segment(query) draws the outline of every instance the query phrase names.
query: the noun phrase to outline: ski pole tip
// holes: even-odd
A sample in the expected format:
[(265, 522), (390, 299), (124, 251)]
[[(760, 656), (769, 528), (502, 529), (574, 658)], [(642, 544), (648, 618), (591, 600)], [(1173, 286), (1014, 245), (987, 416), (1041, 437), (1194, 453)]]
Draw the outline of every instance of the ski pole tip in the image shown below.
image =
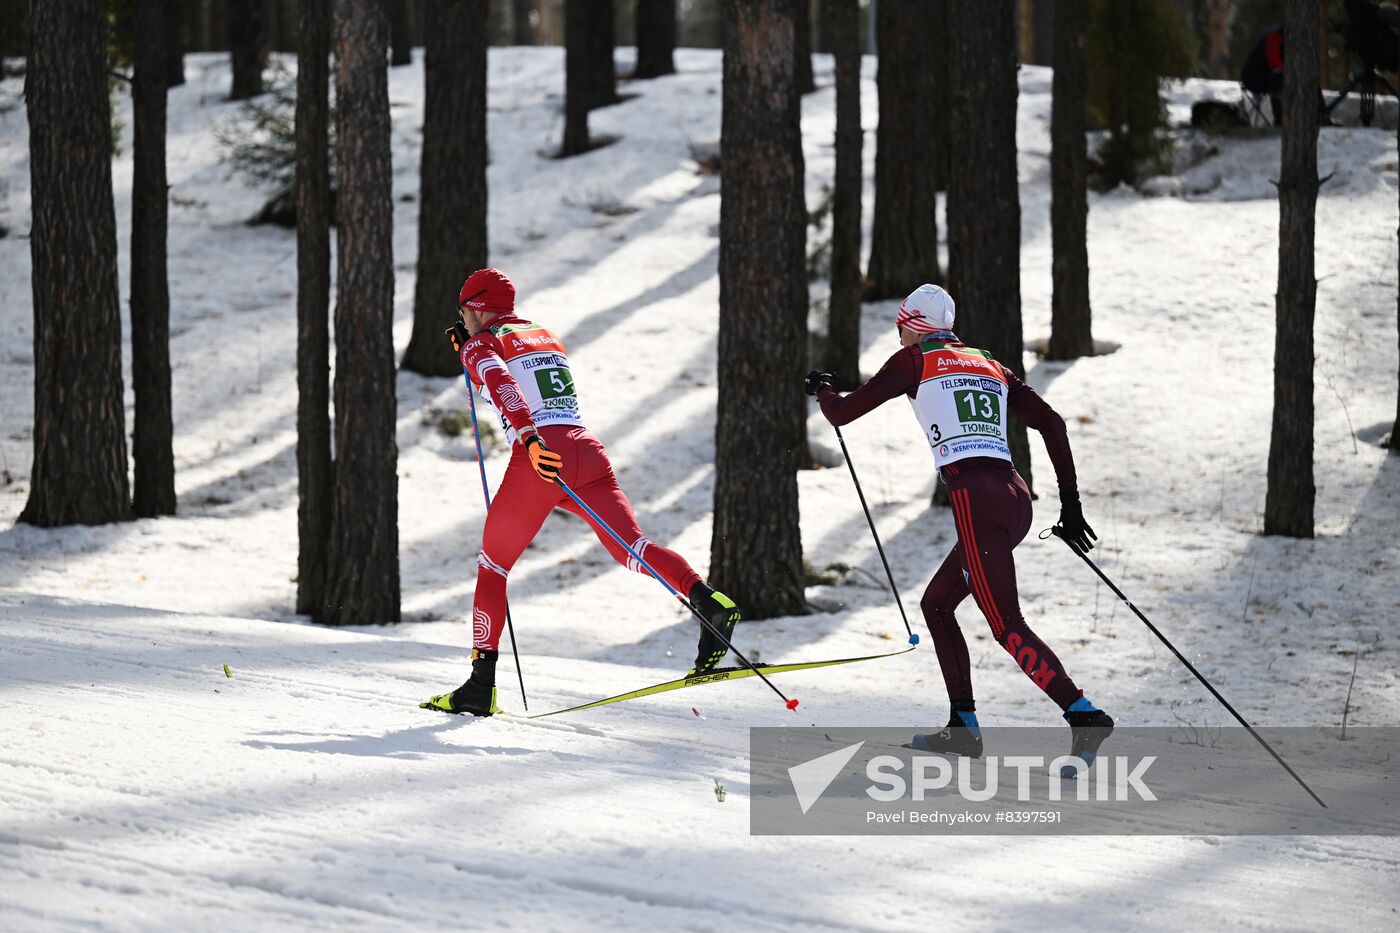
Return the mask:
[(800, 702), (795, 698), (786, 700), (786, 705), (787, 709), (795, 711)]
[(918, 634), (910, 633), (908, 640), (909, 644), (916, 646), (920, 643), (920, 637)]

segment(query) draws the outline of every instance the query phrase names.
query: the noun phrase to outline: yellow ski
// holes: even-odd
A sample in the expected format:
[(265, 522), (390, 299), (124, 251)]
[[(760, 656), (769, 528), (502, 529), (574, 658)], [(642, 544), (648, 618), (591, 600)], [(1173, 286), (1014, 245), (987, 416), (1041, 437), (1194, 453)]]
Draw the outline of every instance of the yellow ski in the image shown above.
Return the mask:
[(753, 668), (734, 667), (713, 669), (702, 674), (695, 674), (602, 699), (567, 708), (524, 716), (513, 716), (513, 718), (535, 719), (575, 712), (605, 705), (681, 689), (731, 681), (753, 676), (758, 672), (768, 675), (840, 665), (896, 656), (912, 651), (917, 646), (911, 645), (898, 651), (866, 656), (797, 663), (768, 665), (760, 664)]

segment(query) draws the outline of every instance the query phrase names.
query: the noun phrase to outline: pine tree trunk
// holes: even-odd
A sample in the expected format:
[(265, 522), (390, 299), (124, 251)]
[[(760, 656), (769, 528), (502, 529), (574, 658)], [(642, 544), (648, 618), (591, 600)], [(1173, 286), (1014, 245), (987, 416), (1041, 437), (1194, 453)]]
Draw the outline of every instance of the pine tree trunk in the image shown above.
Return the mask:
[(232, 22), (237, 13), (231, 8), (247, 0), (209, 0), (209, 16), (211, 27), (211, 39), (208, 50), (217, 50), (221, 51), (227, 48), (231, 49), (229, 39)]
[(1303, 538), (1314, 537), (1313, 405), (1314, 319), (1316, 288), (1314, 257), (1315, 205), (1318, 188), (1317, 157), (1319, 83), (1315, 24), (1320, 0), (1287, 0), (1284, 11), (1288, 37), (1283, 96), (1282, 161), (1279, 188), (1280, 215), (1273, 415), (1263, 533)]
[(533, 6), (538, 18), (533, 31), (533, 45), (563, 45), (565, 41), (563, 26), (563, 21), (567, 14), (561, 7), (567, 7), (569, 0), (539, 0)]
[(425, 100), (420, 195), (418, 276), (415, 291), (413, 332), (402, 362), (403, 369), (426, 375), (461, 377), (462, 366), (442, 332), (456, 319), (456, 296), (467, 274), (487, 265), (487, 244), (486, 0), (428, 0), (425, 60)]
[(805, 228), (799, 98), (794, 78), (794, 22), (791, 0), (725, 0), (723, 7), (724, 46), (721, 153), (725, 172), (720, 221), (720, 317), (714, 525), (711, 550), (711, 582), (743, 604), (747, 618), (764, 618), (806, 611), (796, 472), (805, 421), (801, 366), (806, 335), (796, 303), (799, 292), (805, 293)]
[(582, 48), (585, 64), (582, 74), (583, 99), (589, 110), (614, 104), (619, 100), (616, 90), (614, 17), (613, 0), (565, 0), (567, 6), (581, 5), (587, 13), (581, 21), (570, 17), (569, 24), (580, 23), (584, 35)]
[(330, 496), (333, 479), (331, 444), (329, 363), (330, 209), (328, 154), (328, 92), (333, 0), (299, 0), (297, 95), (296, 99), (297, 273), (298, 340), (297, 345), (298, 582), (296, 612), (315, 616), (321, 609), (330, 529)]
[(823, 5), (833, 20), (825, 26), (834, 44), (836, 106), (835, 165), (832, 216), (831, 285), (828, 336), (822, 368), (837, 374), (836, 386), (845, 391), (860, 385), (860, 324), (862, 283), (860, 270), (863, 172), (860, 97), (859, 0), (828, 0)]
[[(949, 159), (959, 170), (950, 174), (947, 208), (950, 292), (957, 303), (957, 332), (969, 345), (986, 350), (1015, 373), (1024, 376), (1019, 270), (1020, 228), (1016, 134), (1017, 83), (1015, 0), (989, 0), (980, 4), (949, 4), (950, 125), (959, 129), (949, 137)], [(1026, 427), (1013, 418), (1009, 423), (1013, 462), (1029, 486), (1032, 480)]]
[(800, 96), (816, 91), (812, 67), (811, 0), (793, 0), (795, 15), (795, 54), (796, 82)]
[(594, 107), (609, 106), (620, 101), (616, 88), (616, 67), (615, 63), (616, 31), (614, 0), (591, 0), (598, 8), (593, 21), (593, 54), (595, 62), (594, 77), (595, 84)]
[[(836, 44), (832, 14), (833, 0), (818, 0), (817, 7), (817, 35), (816, 52), (824, 54), (835, 54)], [(859, 47), (859, 17), (853, 27), (857, 34), (857, 47)]]
[(938, 191), (946, 193), (949, 173), (948, 140), (950, 135), (949, 96), (948, 33), (949, 25), (948, 10), (953, 0), (931, 0), (928, 13), (934, 43), (931, 54), (932, 76), (925, 79), (929, 82), (924, 91), (932, 101), (927, 105), (933, 121), (932, 133), (933, 143), (930, 161), (933, 169), (934, 188)]
[(865, 299), (902, 298), (921, 284), (942, 282), (937, 245), (936, 197), (937, 185), (935, 161), (940, 147), (946, 147), (950, 139), (936, 132), (938, 83), (934, 68), (946, 41), (936, 29), (936, 17), (942, 14), (947, 0), (881, 0), (877, 8), (879, 119), (876, 136), (875, 196)]
[(1234, 0), (1209, 0), (1208, 24), (1210, 40), (1208, 46), (1208, 76), (1221, 79), (1237, 77), (1231, 70), (1229, 58), (1232, 17)]
[(1033, 54), (1030, 60), (1033, 64), (1041, 66), (1053, 66), (1057, 60), (1056, 53), (1056, 24), (1060, 15), (1057, 6), (1059, 0), (1034, 0), (1031, 26)]
[(336, 375), (334, 380), (335, 456), (327, 575), (320, 621), (335, 624), (395, 622), (400, 618), (396, 451), (396, 393), (392, 330), (394, 275), (393, 271), (390, 124), (387, 87), (388, 22), (381, 0), (337, 0), (335, 49), (338, 146), (337, 300), (335, 314)]
[(530, 19), (530, 15), (533, 8), (533, 0), (511, 0), (512, 23), (512, 43), (517, 46), (528, 46), (534, 44), (534, 29)]
[(565, 122), (560, 157), (566, 157), (587, 152), (592, 146), (588, 127), (589, 101), (589, 65), (590, 17), (594, 14), (589, 0), (565, 0)]
[(1056, 0), (1055, 40), (1051, 130), (1052, 142), (1051, 165), (1052, 199), (1051, 211), (1053, 288), (1051, 331), (1046, 353), (1047, 359), (1064, 360), (1093, 355), (1087, 245), (1087, 42), (1089, 22), (1089, 0)]
[(391, 48), (390, 67), (397, 67), (411, 64), (412, 58), (411, 51), (412, 47), (408, 26), (408, 0), (388, 0), (391, 32)]
[[(794, 31), (794, 82), (800, 97), (815, 90), (812, 73), (810, 0), (788, 0), (792, 4)], [(807, 221), (808, 217), (805, 199), (805, 184), (799, 181), (799, 190), (803, 192), (796, 203), (795, 222), (798, 226), (798, 235), (804, 260), (804, 274), (793, 280), (791, 306), (797, 316), (798, 326), (805, 336), (810, 330), (810, 294), (805, 268)], [(796, 449), (798, 468), (802, 470), (819, 468), (811, 452), (806, 426), (804, 402), (801, 434)], [(811, 368), (810, 340), (805, 338), (799, 346), (800, 369), (804, 374)], [(800, 105), (799, 101), (799, 141), (800, 137)]]
[(637, 0), (635, 25), (636, 31), (637, 59), (633, 79), (646, 79), (675, 73), (674, 52), (676, 41), (676, 0)]
[(111, 178), (111, 142), (105, 17), (101, 0), (36, 0), (30, 4), (25, 95), (29, 128), (32, 217), (31, 247), (35, 371), (33, 457), (29, 499), (18, 521), (36, 525), (99, 524), (131, 518), (124, 414), (116, 233)]
[(295, 0), (270, 0), (276, 16), (275, 41), (275, 49), (280, 52), (293, 53), (297, 51), (296, 22), (297, 16)]
[(135, 406), (132, 450), (134, 463), (133, 512), (138, 518), (173, 514), (176, 510), (172, 440), (171, 379), (169, 348), (169, 295), (167, 265), (166, 99), (167, 95), (166, 16), (164, 0), (135, 0), (135, 30), (141, 41), (134, 43), (134, 74), (132, 83), (134, 134), (131, 247), (131, 281), (132, 369)]
[(166, 78), (167, 88), (185, 84), (183, 56), (185, 44), (184, 36), (186, 19), (184, 3), (179, 0), (164, 0), (166, 23)]
[(263, 71), (266, 64), (266, 49), (262, 5), (258, 0), (232, 0), (228, 5), (228, 24), (232, 71), (231, 100), (243, 100), (263, 93)]

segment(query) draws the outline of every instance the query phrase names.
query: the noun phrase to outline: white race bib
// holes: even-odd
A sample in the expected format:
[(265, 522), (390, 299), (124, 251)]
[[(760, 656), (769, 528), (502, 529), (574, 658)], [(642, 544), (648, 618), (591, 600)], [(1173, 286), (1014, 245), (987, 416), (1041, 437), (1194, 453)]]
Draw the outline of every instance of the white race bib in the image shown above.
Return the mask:
[[(575, 386), (565, 349), (558, 337), (546, 329), (532, 324), (512, 324), (492, 330), (503, 347), (503, 360), (511, 376), (519, 387), (524, 401), (529, 407), (532, 422), (538, 427), (556, 424), (583, 425)], [(503, 416), (502, 425), (508, 439), (513, 444), (516, 439), (516, 431)]]
[(999, 366), (979, 350), (932, 341), (920, 345), (923, 355), (923, 370), (918, 390), (911, 403), (925, 433), (938, 468), (970, 457), (990, 457), (1011, 461), (1007, 425), (1009, 386)]

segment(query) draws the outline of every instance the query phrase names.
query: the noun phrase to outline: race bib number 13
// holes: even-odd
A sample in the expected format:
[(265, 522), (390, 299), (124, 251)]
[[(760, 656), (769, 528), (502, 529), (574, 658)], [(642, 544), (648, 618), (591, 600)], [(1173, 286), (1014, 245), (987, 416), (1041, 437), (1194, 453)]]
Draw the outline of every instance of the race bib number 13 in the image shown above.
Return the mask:
[(1001, 400), (998, 395), (983, 391), (964, 390), (953, 393), (959, 420), (964, 423), (984, 423), (1001, 424)]

